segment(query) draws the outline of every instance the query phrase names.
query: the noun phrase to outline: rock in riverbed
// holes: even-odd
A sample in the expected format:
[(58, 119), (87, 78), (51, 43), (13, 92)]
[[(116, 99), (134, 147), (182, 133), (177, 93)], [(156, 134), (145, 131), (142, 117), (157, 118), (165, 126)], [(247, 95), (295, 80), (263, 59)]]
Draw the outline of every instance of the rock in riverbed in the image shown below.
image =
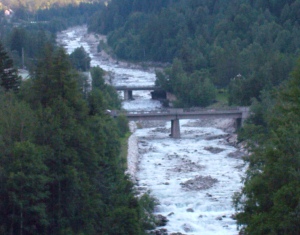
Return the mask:
[(218, 180), (209, 176), (197, 176), (195, 178), (179, 184), (184, 188), (182, 189), (189, 190), (203, 190), (211, 188), (214, 184), (218, 182)]

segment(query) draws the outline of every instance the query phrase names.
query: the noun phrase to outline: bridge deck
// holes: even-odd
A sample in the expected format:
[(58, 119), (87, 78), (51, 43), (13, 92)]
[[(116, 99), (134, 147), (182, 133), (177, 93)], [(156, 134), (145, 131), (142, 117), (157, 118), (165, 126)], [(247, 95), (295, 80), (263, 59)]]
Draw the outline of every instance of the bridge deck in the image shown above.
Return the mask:
[(125, 115), (128, 119), (133, 121), (146, 120), (160, 120), (171, 121), (171, 132), (170, 136), (173, 138), (180, 138), (180, 128), (179, 119), (197, 119), (220, 118), (231, 118), (236, 119), (236, 125), (238, 129), (243, 124), (243, 120), (248, 117), (249, 109), (245, 107), (238, 107), (236, 108), (223, 110), (219, 109), (217, 110), (211, 109), (205, 110), (207, 109), (194, 110), (174, 109), (170, 109), (162, 111), (153, 111), (147, 112), (143, 111), (131, 112), (119, 112), (114, 110), (110, 112), (110, 116), (116, 117), (120, 115)]
[(115, 89), (119, 91), (125, 91), (132, 90), (130, 91), (137, 90), (162, 90), (161, 88), (154, 86), (114, 86)]
[(238, 109), (226, 110), (209, 110), (193, 111), (175, 110), (170, 109), (170, 110), (159, 112), (146, 112), (142, 111), (132, 112), (119, 112), (113, 111), (112, 115), (117, 116), (122, 114), (124, 115), (130, 120), (136, 121), (137, 120), (164, 120), (169, 121), (167, 120), (186, 119), (201, 119), (206, 118), (204, 119), (211, 118), (235, 118), (233, 119), (242, 118), (243, 116), (243, 111)]

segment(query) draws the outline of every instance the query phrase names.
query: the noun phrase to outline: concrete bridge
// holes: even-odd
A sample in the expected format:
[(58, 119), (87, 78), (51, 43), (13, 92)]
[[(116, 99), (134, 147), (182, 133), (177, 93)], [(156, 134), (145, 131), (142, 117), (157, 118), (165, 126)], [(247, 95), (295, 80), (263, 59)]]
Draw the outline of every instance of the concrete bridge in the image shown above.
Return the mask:
[(114, 86), (114, 88), (118, 91), (124, 91), (124, 100), (132, 100), (133, 98), (133, 91), (142, 90), (158, 91), (162, 91), (162, 89), (158, 87), (149, 85), (150, 86)]
[(156, 120), (160, 120), (171, 121), (171, 132), (170, 136), (174, 138), (180, 138), (180, 126), (179, 119), (201, 119), (224, 118), (231, 118), (236, 120), (236, 127), (238, 128), (242, 126), (244, 121), (249, 115), (249, 108), (245, 107), (235, 107), (237, 108), (225, 109), (203, 109), (195, 110), (187, 109), (189, 110), (181, 109), (168, 109), (164, 111), (152, 111), (148, 112), (142, 111), (120, 112), (114, 110), (110, 112), (113, 117), (116, 117), (120, 115), (124, 115), (131, 121)]

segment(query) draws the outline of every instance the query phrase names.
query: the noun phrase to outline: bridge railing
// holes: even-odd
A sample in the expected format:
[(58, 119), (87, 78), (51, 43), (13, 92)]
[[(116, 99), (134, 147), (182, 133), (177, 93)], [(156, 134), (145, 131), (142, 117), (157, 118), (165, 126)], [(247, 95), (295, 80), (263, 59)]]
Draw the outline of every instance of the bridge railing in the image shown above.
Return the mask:
[(229, 107), (227, 108), (221, 108), (223, 109), (215, 108), (217, 109), (209, 108), (190, 108), (186, 109), (178, 108), (164, 109), (158, 110), (140, 111), (142, 110), (130, 111), (120, 111), (112, 110), (111, 113), (112, 116), (123, 115), (131, 115), (156, 114), (182, 114), (187, 113), (185, 114), (192, 113), (210, 112), (221, 113), (228, 113), (236, 111), (241, 111), (242, 113), (243, 107)]
[(240, 107), (230, 107), (214, 108), (205, 108), (197, 107), (193, 107), (191, 108), (186, 108), (182, 110), (185, 112), (194, 112), (209, 111), (231, 111), (240, 110)]
[(114, 86), (115, 89), (120, 91), (125, 90), (162, 90), (162, 88), (152, 85), (135, 86), (121, 85), (122, 86), (117, 85)]

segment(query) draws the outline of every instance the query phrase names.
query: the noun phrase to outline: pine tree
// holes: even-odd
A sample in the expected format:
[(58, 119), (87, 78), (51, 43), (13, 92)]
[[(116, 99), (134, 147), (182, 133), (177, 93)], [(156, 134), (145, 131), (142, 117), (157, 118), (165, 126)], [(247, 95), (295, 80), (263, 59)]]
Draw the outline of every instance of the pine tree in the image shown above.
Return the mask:
[(90, 63), (91, 59), (89, 56), (89, 55), (82, 46), (78, 48), (77, 48), (69, 55), (71, 63), (75, 69), (82, 71), (88, 71), (90, 68)]
[(257, 235), (268, 234), (278, 234), (289, 235), (300, 234), (300, 176), (299, 172), (300, 166), (300, 103), (299, 99), (300, 95), (300, 61), (292, 75), (292, 79), (278, 91), (276, 102), (272, 111), (272, 116), (268, 118), (267, 123), (268, 131), (260, 142), (251, 149), (252, 154), (248, 157), (249, 165), (244, 182), (245, 185), (241, 193), (236, 194), (235, 199), (235, 203), (236, 207), (239, 212), (237, 216), (238, 224), (243, 226), (245, 234)]
[(0, 93), (0, 166), (0, 209), (1, 213), (0, 218), (0, 234), (43, 234), (48, 223), (47, 216), (45, 212), (46, 206), (45, 200), (47, 199), (47, 168), (44, 161), (45, 152), (43, 148), (34, 144), (34, 136), (36, 120), (35, 115), (27, 103), (18, 100), (13, 92)]
[(23, 142), (15, 143), (12, 154), (1, 162), (5, 165), (4, 174), (1, 182), (2, 186), (0, 191), (1, 199), (1, 223), (7, 232), (2, 234), (44, 234), (49, 223), (48, 217), (46, 211), (46, 202), (48, 199), (48, 193), (47, 184), (49, 180), (47, 176), (47, 168), (44, 160), (45, 153), (42, 148), (35, 145), (27, 141)]
[[(47, 212), (49, 220), (47, 234), (113, 234), (116, 230), (112, 231), (112, 227), (122, 229), (119, 234), (140, 234), (139, 213), (139, 207), (132, 193), (132, 187), (125, 175), (119, 156), (120, 148), (120, 134), (116, 121), (103, 112), (106, 106), (104, 96), (108, 95), (107, 86), (101, 82), (103, 91), (96, 88), (96, 92), (92, 90), (88, 100), (84, 100), (82, 95), (77, 86), (76, 77), (71, 67), (66, 54), (62, 48), (56, 51), (47, 50), (46, 57), (39, 64), (33, 79), (34, 94), (33, 99), (38, 116), (36, 138), (36, 143), (43, 146), (47, 146), (46, 164), (48, 168), (48, 174), (49, 200), (47, 204)], [(131, 223), (124, 226), (123, 219)]]
[(9, 58), (9, 57), (3, 46), (0, 41), (0, 84), (6, 91), (8, 90), (12, 90), (17, 91), (19, 88), (21, 80), (22, 79), (18, 76), (17, 71), (14, 67), (13, 62), (13, 60)]

